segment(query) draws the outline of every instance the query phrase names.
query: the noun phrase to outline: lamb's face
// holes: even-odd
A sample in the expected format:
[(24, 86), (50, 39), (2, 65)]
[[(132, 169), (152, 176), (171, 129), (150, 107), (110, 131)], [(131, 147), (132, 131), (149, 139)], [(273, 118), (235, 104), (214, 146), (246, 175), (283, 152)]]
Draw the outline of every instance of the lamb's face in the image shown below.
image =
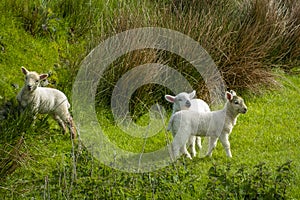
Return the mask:
[(25, 77), (25, 85), (28, 90), (29, 91), (33, 91), (38, 87), (40, 83), (40, 79), (38, 74), (33, 72), (29, 72)]
[(22, 67), (22, 71), (25, 76), (25, 86), (27, 90), (31, 92), (35, 90), (39, 85), (41, 80), (42, 80), (46, 79), (48, 75), (44, 74), (40, 75), (39, 74), (35, 72), (31, 72), (26, 69), (27, 68)]
[(166, 100), (174, 104), (173, 108), (175, 112), (182, 110), (186, 110), (190, 108), (191, 104), (191, 102), (190, 100), (194, 98), (195, 94), (195, 91), (194, 91), (190, 93), (182, 92), (175, 96), (167, 95), (165, 96)]
[(181, 93), (177, 95), (176, 96), (174, 102), (174, 106), (176, 109), (176, 111), (182, 110), (186, 110), (190, 108), (191, 104), (190, 99), (190, 97), (188, 93), (182, 92), (184, 93)]
[(230, 99), (230, 103), (234, 110), (238, 113), (245, 114), (247, 111), (247, 107), (244, 102), (244, 101), (241, 97), (237, 96), (233, 96), (231, 100)]

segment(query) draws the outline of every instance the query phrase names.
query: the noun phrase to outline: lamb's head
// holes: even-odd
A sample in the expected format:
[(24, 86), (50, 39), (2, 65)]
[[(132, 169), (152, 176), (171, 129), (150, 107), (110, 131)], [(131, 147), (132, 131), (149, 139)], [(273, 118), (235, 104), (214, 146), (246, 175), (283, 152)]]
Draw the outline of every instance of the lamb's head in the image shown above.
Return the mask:
[(47, 78), (48, 76), (47, 74), (43, 74), (39, 75), (39, 74), (35, 72), (31, 72), (29, 71), (24, 67), (21, 68), (22, 71), (25, 76), (25, 88), (29, 91), (31, 92), (35, 90), (39, 85), (41, 81)]
[(233, 109), (233, 111), (238, 114), (242, 113), (240, 114), (245, 114), (247, 111), (247, 107), (244, 102), (243, 98), (236, 95), (236, 93), (232, 90), (228, 91), (230, 92), (226, 92), (226, 99), (227, 99), (229, 104), (228, 105), (232, 111)]
[(189, 93), (184, 92), (180, 93), (179, 94), (175, 96), (169, 95), (165, 95), (165, 99), (170, 102), (174, 104), (173, 107), (173, 111), (176, 112), (181, 110), (185, 110), (190, 108), (191, 104), (190, 100), (194, 98), (196, 93), (195, 89), (193, 92)]

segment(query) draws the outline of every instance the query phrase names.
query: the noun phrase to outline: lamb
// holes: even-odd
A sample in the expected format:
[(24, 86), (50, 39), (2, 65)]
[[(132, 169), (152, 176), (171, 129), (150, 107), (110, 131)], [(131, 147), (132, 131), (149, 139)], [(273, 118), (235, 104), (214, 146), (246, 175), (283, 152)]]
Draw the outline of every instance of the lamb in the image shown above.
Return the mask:
[[(175, 96), (169, 95), (165, 95), (165, 99), (170, 102), (173, 103), (173, 109), (172, 116), (177, 112), (178, 111), (183, 110), (187, 110), (187, 109), (199, 112), (207, 112), (211, 111), (207, 103), (200, 99), (192, 99), (196, 96), (196, 91), (194, 89), (193, 92), (189, 93), (184, 92), (180, 93)], [(189, 145), (191, 145), (192, 156), (195, 157), (196, 155), (195, 143), (197, 143), (198, 149), (202, 149), (201, 141), (201, 137), (191, 136), (189, 139)], [(171, 129), (171, 125), (169, 122), (167, 130), (170, 131)], [(170, 121), (172, 121), (172, 117), (171, 118)], [(175, 137), (175, 135), (172, 136)]]
[(20, 68), (25, 76), (25, 83), (23, 87), (17, 96), (17, 99), (22, 108), (29, 107), (30, 111), (34, 114), (34, 117), (37, 113), (44, 114), (51, 114), (54, 118), (60, 125), (66, 133), (66, 124), (70, 131), (71, 139), (76, 138), (76, 131), (73, 120), (69, 111), (70, 105), (67, 98), (64, 93), (56, 89), (44, 87), (39, 86), (41, 81), (46, 79), (49, 76), (46, 74), (39, 74), (35, 72), (28, 71), (25, 67)]
[(187, 139), (191, 136), (209, 136), (209, 145), (208, 150), (206, 156), (212, 157), (212, 152), (216, 145), (219, 137), (227, 156), (231, 158), (232, 157), (229, 140), (229, 136), (236, 122), (238, 115), (247, 113), (247, 107), (241, 97), (237, 96), (235, 92), (231, 90), (230, 92), (226, 92), (225, 98), (226, 96), (227, 101), (223, 109), (215, 111), (209, 112), (196, 112), (192, 110), (183, 110), (176, 113), (174, 115), (171, 122), (171, 130), (175, 137), (172, 143), (172, 155), (175, 158), (179, 156), (180, 151), (188, 157), (190, 156), (186, 148)]

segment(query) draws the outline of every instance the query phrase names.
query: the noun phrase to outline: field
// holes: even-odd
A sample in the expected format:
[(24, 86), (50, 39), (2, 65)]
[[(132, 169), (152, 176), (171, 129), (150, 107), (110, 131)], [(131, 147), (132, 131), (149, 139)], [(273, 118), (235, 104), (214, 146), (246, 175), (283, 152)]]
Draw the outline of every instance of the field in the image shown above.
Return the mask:
[[(0, 3), (0, 23), (0, 199), (300, 199), (300, 162), (299, 158), (300, 98), (299, 54), (300, 50), (300, 3), (286, 0), (273, 5), (267, 1), (222, 1), (213, 4), (203, 0), (191, 3), (180, 1), (146, 1), (142, 2), (131, 0), (126, 2), (93, 0), (88, 3), (82, 0), (75, 1), (37, 1), (5, 0)], [(172, 93), (172, 89), (168, 88), (169, 79), (161, 80), (159, 84), (149, 82), (137, 88), (128, 100), (129, 112), (136, 124), (143, 126), (142, 129), (130, 129), (124, 131), (114, 119), (114, 111), (111, 107), (115, 86), (122, 80), (128, 81), (120, 85), (124, 88), (136, 77), (123, 78), (150, 63), (157, 63), (166, 65), (180, 73), (197, 92), (199, 98), (204, 98), (214, 110), (223, 106), (209, 97), (209, 87), (193, 65), (176, 53), (149, 48), (132, 51), (118, 57), (103, 72), (99, 79), (94, 100), (95, 105), (87, 108), (95, 112), (97, 120), (108, 142), (129, 153), (119, 161), (116, 152), (106, 151), (106, 144), (93, 135), (96, 124), (87, 117), (88, 129), (82, 123), (78, 128), (83, 144), (78, 140), (71, 141), (69, 136), (64, 134), (56, 122), (49, 115), (41, 115), (32, 123), (29, 112), (20, 113), (15, 97), (23, 84), (23, 76), (19, 67), (24, 66), (31, 70), (51, 74), (48, 87), (58, 88), (67, 94), (72, 104), (74, 119), (79, 120), (82, 113), (77, 111), (74, 84), (84, 60), (91, 50), (104, 41), (123, 31), (143, 27), (161, 27), (180, 32), (198, 42), (212, 57), (227, 87), (233, 88), (244, 98), (249, 110), (245, 115), (240, 115), (230, 137), (233, 159), (227, 158), (222, 147), (219, 143), (211, 158), (204, 157), (207, 147), (207, 140), (203, 139), (203, 148), (193, 161), (183, 157), (163, 167), (150, 163), (151, 170), (136, 169), (136, 164), (143, 159), (138, 156), (159, 150), (171, 142), (173, 136), (164, 129), (171, 114), (171, 105), (164, 100), (164, 95)], [(135, 134), (149, 134), (147, 127), (151, 114), (148, 113), (152, 105), (158, 103), (164, 107), (164, 120), (155, 121), (151, 129), (157, 128), (157, 133), (149, 137), (133, 136)], [(145, 74), (155, 77), (166, 72), (153, 67), (151, 71), (144, 71)], [(108, 163), (105, 157), (98, 156), (102, 153), (109, 153), (109, 157), (116, 154), (116, 159)], [(84, 140), (85, 135), (91, 136), (88, 140)], [(127, 168), (120, 169), (120, 163)]]

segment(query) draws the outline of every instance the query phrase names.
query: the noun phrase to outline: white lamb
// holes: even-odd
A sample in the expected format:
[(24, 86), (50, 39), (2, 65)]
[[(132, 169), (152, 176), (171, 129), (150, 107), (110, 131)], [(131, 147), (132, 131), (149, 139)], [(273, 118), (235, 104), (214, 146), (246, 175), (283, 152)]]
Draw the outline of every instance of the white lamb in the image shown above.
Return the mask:
[(17, 96), (17, 99), (20, 105), (24, 108), (28, 106), (30, 107), (30, 111), (35, 115), (38, 113), (45, 114), (51, 114), (54, 118), (58, 122), (66, 133), (66, 124), (70, 130), (71, 138), (76, 138), (76, 132), (73, 120), (69, 112), (70, 105), (65, 94), (60, 91), (56, 89), (44, 87), (39, 87), (41, 81), (47, 78), (48, 76), (47, 74), (43, 74), (39, 75), (38, 73), (28, 71), (25, 67), (20, 68), (25, 76), (25, 83), (22, 89)]
[(180, 151), (188, 157), (190, 156), (186, 148), (186, 144), (188, 140), (191, 135), (196, 136), (209, 136), (209, 145), (208, 150), (206, 155), (212, 157), (212, 152), (216, 145), (219, 137), (228, 157), (233, 157), (230, 150), (229, 135), (233, 128), (236, 123), (237, 118), (240, 113), (245, 114), (247, 111), (247, 107), (241, 97), (237, 96), (235, 92), (231, 91), (232, 92), (226, 92), (226, 97), (227, 101), (223, 109), (221, 110), (209, 112), (197, 112), (190, 110), (183, 110), (176, 113), (174, 115), (171, 122), (171, 130), (175, 137), (172, 143), (172, 151), (174, 158), (179, 157)]
[[(169, 95), (165, 95), (165, 99), (170, 102), (173, 103), (173, 110), (172, 115), (170, 121), (172, 121), (173, 114), (181, 110), (191, 110), (199, 112), (209, 112), (210, 110), (208, 104), (204, 101), (200, 99), (192, 99), (196, 96), (196, 91), (194, 90), (193, 92), (189, 93), (184, 92), (180, 93), (175, 96)], [(189, 139), (189, 145), (191, 145), (192, 156), (195, 157), (196, 155), (195, 143), (197, 143), (198, 148), (200, 149), (202, 148), (201, 141), (201, 137), (191, 136)], [(171, 123), (169, 123), (168, 126), (167, 130), (170, 131), (171, 129)], [(172, 137), (175, 137), (174, 133)]]

